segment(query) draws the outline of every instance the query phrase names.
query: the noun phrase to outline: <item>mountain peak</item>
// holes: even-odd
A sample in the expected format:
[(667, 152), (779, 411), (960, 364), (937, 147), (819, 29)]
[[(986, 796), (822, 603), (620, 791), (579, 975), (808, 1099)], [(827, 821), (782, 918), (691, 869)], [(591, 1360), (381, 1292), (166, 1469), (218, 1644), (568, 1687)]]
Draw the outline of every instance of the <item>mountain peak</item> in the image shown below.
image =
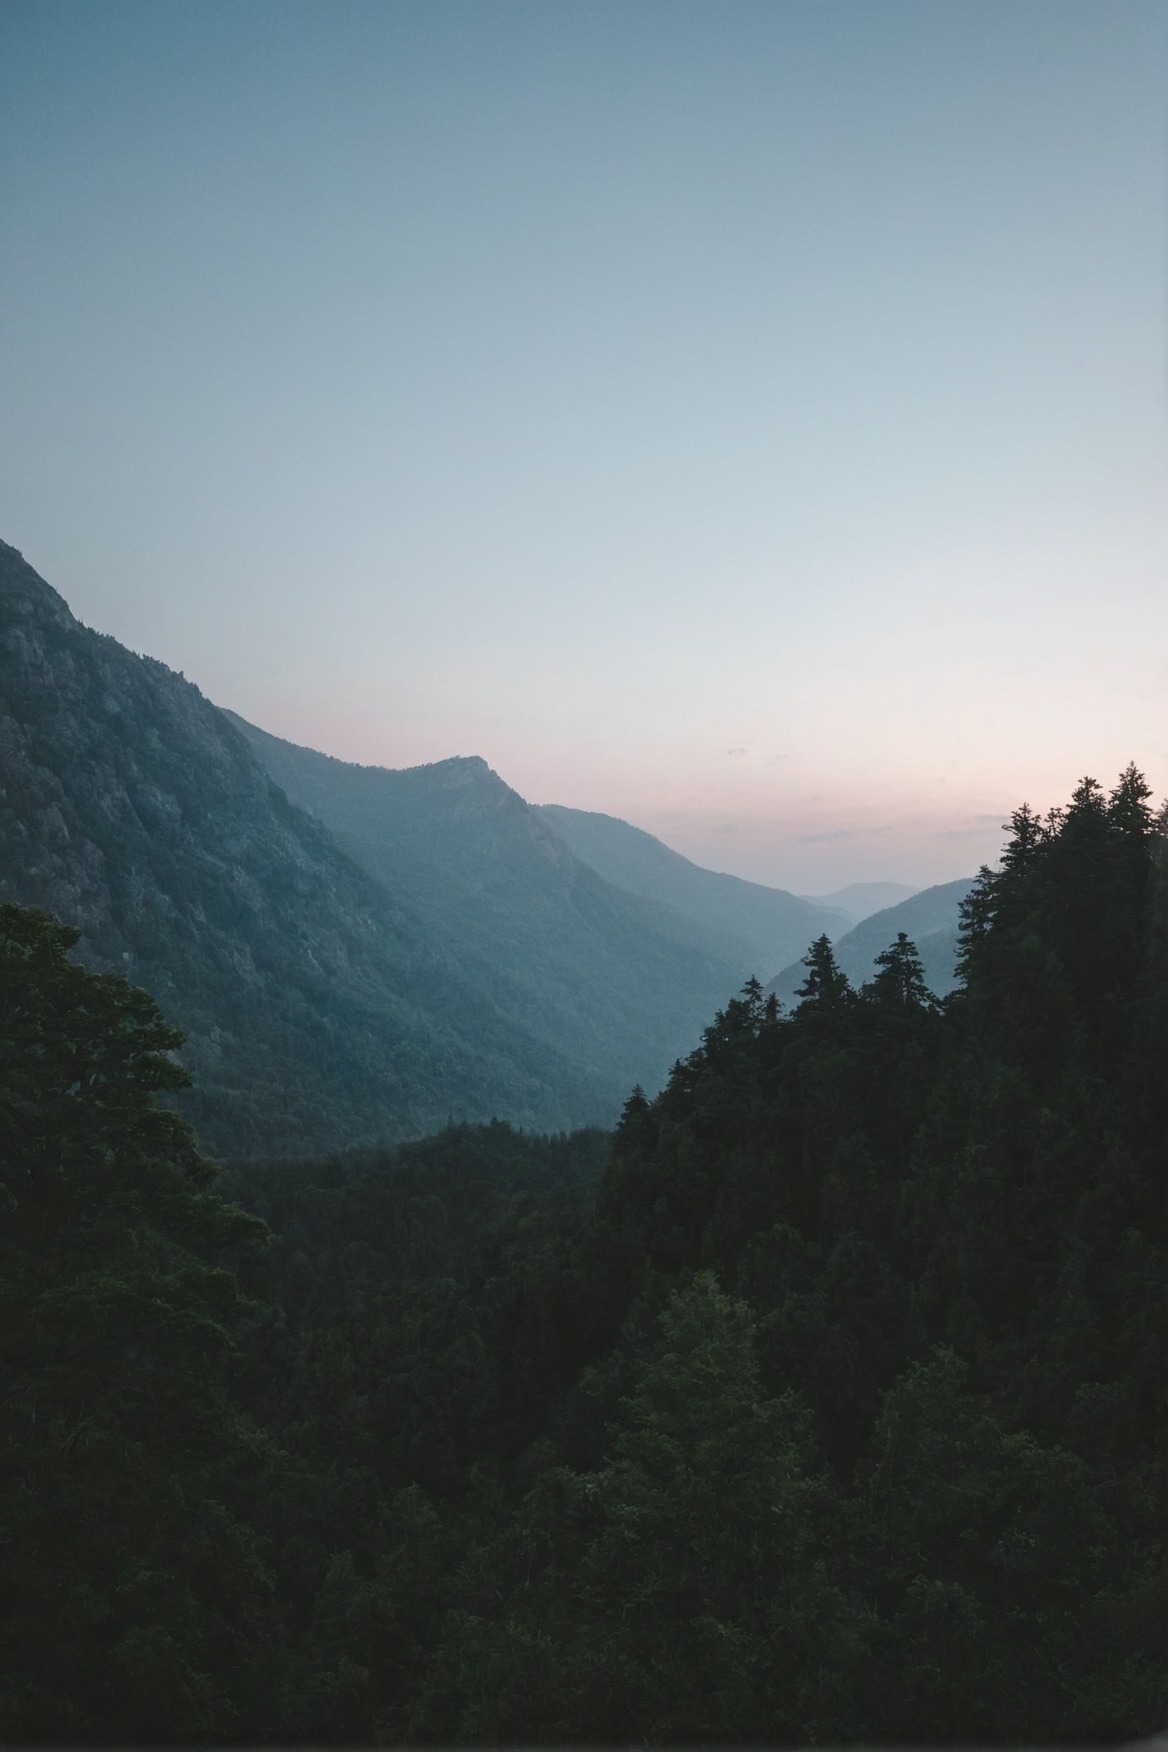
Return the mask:
[(63, 597), (38, 574), (17, 548), (0, 540), (0, 589), (3, 593), (7, 613), (27, 618), (47, 619), (62, 630), (78, 625)]

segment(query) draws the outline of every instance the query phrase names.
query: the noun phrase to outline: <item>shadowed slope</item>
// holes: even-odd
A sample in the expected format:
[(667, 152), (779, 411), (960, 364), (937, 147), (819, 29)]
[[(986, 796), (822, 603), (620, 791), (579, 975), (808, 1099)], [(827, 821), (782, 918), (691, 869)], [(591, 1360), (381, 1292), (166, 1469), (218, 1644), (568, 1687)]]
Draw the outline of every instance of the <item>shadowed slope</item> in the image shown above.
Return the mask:
[(317, 822), (287, 801), (230, 722), (180, 675), (84, 628), (14, 549), (0, 543), (0, 897), (47, 908), (83, 929), (77, 955), (86, 965), (146, 984), (189, 1037), (185, 1052), (199, 1090), (189, 1109), (210, 1149), (270, 1153), (417, 1134), (457, 1114), (547, 1127), (606, 1117), (613, 1098), (499, 1010), (483, 986), (474, 987), (439, 936), (405, 900), (355, 866)]
[(763, 977), (792, 958), (823, 932), (833, 935), (848, 928), (846, 913), (781, 890), (701, 868), (642, 830), (608, 815), (548, 805), (539, 808), (540, 816), (574, 855), (616, 886), (667, 907), (688, 920), (690, 928), (733, 955), (743, 978), (751, 974)]
[(697, 1038), (710, 1006), (724, 1002), (743, 977), (742, 950), (732, 937), (703, 930), (681, 914), (615, 887), (571, 852), (540, 810), (530, 806), (479, 758), (459, 758), (403, 770), (355, 765), (282, 741), (228, 713), (287, 794), (313, 813), (362, 869), (404, 894), (443, 935), (468, 975), (488, 987), (503, 1014), (523, 1022), (622, 1098), (634, 1080), (656, 1088), (673, 1060)]

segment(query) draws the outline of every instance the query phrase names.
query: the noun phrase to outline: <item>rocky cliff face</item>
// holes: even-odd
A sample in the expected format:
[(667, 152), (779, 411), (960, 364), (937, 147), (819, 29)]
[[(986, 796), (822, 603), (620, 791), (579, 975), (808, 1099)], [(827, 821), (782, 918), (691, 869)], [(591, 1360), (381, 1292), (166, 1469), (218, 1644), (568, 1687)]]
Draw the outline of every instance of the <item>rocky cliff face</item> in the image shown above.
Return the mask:
[(0, 543), (0, 897), (47, 908), (83, 929), (77, 953), (86, 964), (147, 986), (189, 1037), (184, 1054), (197, 1080), (190, 1108), (207, 1148), (233, 1153), (321, 1148), (362, 1139), (416, 1134), (459, 1114), (549, 1127), (605, 1117), (614, 1093), (591, 1087), (562, 1056), (501, 1017), (484, 992), (468, 990), (456, 963), (404, 897), (372, 879), (339, 849), (321, 824), (290, 803), (225, 717), (184, 678), (83, 627), (14, 549)]

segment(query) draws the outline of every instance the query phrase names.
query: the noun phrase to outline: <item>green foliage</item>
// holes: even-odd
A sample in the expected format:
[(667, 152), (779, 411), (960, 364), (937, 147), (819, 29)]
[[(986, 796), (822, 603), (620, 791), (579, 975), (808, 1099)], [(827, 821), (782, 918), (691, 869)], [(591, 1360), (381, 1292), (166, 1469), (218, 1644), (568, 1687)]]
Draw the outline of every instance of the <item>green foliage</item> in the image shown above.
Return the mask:
[(803, 985), (799, 990), (798, 995), (802, 1003), (815, 1005), (825, 1012), (842, 1009), (852, 994), (848, 979), (837, 966), (829, 936), (821, 935), (812, 944), (803, 962), (808, 971)]
[(294, 1162), (238, 1163), (221, 1183), (275, 1231), (266, 1254), (253, 1248), (254, 1225), (216, 1196), (182, 1122), (158, 1102), (180, 1082), (169, 1031), (146, 996), (69, 964), (70, 933), (42, 915), (4, 913), (1, 1100), (15, 1146), (5, 1164), (3, 1509), (13, 1597), (2, 1623), (5, 1727), (12, 1738), (162, 1740), (390, 1743), (1106, 1743), (1153, 1734), (1164, 1722), (1165, 1138), (1168, 1132), (1168, 863), (1142, 778), (1129, 769), (1109, 795), (1085, 781), (1063, 813), (1016, 813), (1000, 871), (983, 873), (965, 908), (963, 987), (937, 1004), (909, 938), (898, 936), (858, 993), (839, 974), (827, 943), (812, 945), (805, 999), (787, 1016), (753, 982), (724, 1006), (655, 1100), (634, 1089), (615, 1133), (533, 1138), (502, 1124), (452, 1127), (418, 1144)]
[(232, 1330), (249, 1310), (233, 1275), (212, 1260), (263, 1239), (263, 1225), (206, 1191), (212, 1171), (197, 1157), (188, 1125), (154, 1100), (187, 1080), (168, 1052), (181, 1041), (145, 993), (116, 978), (91, 976), (65, 959), (76, 933), (43, 914), (2, 905), (0, 912), (0, 1104), (5, 1140), (3, 1229), (0, 1233), (0, 1386), (6, 1603), (0, 1625), (4, 1677), (0, 1715), (7, 1740), (183, 1738), (228, 1727), (247, 1706), (267, 1657), (262, 1622), (269, 1586), (254, 1534), (241, 1510), (257, 1436), (241, 1425), (231, 1392)]
[(711, 1273), (699, 1273), (687, 1288), (673, 1293), (660, 1317), (660, 1342), (624, 1402), (607, 1455), (592, 1474), (546, 1471), (496, 1539), (472, 1554), (457, 1584), (459, 1596), (416, 1724), (427, 1734), (462, 1740), (620, 1741), (632, 1725), (653, 1742), (771, 1741), (839, 1732), (841, 1717), (825, 1648), (846, 1612), (844, 1600), (826, 1579), (820, 1546), (824, 1485), (808, 1474), (809, 1445), (804, 1413), (791, 1394), (769, 1399), (760, 1386), (750, 1310), (721, 1293)]
[(878, 972), (865, 990), (871, 1002), (882, 1008), (901, 1013), (929, 1006), (935, 1002), (926, 987), (922, 962), (913, 945), (904, 932), (900, 932), (892, 945), (875, 958)]
[[(880, 1627), (850, 1668), (866, 1731), (895, 1739), (1094, 1737), (1151, 1731), (1164, 1714), (1161, 1434), (1165, 1423), (1164, 1177), (1166, 1026), (1164, 842), (1140, 775), (1129, 768), (1110, 795), (1086, 780), (1067, 809), (1042, 820), (1019, 810), (999, 872), (984, 872), (964, 908), (963, 988), (937, 1010), (910, 942), (898, 938), (858, 997), (848, 990), (825, 940), (811, 946), (801, 1003), (792, 1016), (710, 1034), (657, 1101), (625, 1116), (600, 1207), (668, 1275), (711, 1264), (759, 1316), (759, 1359), (771, 1388), (800, 1390), (849, 1513), (853, 1588), (876, 1605)], [(901, 1418), (912, 1489), (888, 1494), (892, 1417)], [(1107, 1622), (1125, 1625), (1122, 1652)]]
[[(885, 1395), (865, 1464), (866, 1487), (850, 1513), (858, 1551), (881, 1606), (880, 1649), (888, 1682), (877, 1690), (876, 1711), (895, 1730), (907, 1718), (921, 1737), (936, 1741), (995, 1739), (1006, 1729), (1019, 1739), (1044, 1738), (1057, 1720), (1068, 1737), (1105, 1740), (1122, 1731), (1120, 1710), (1098, 1717), (1081, 1689), (1082, 1675), (1097, 1663), (1096, 1647), (1107, 1620), (1101, 1603), (1122, 1597), (1146, 1568), (1146, 1557), (1130, 1539), (1124, 1539), (1084, 1459), (1063, 1447), (1043, 1447), (1026, 1430), (1007, 1434), (985, 1400), (967, 1392), (964, 1367), (951, 1350), (938, 1350), (930, 1361), (912, 1365)], [(910, 1663), (897, 1658), (908, 1647), (915, 1651)]]

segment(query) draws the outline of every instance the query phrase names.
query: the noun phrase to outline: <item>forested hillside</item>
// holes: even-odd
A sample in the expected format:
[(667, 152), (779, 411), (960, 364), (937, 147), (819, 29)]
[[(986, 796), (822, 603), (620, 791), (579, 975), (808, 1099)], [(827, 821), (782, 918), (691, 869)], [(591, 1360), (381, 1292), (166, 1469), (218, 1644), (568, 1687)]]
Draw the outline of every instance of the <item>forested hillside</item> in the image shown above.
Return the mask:
[(1019, 810), (998, 872), (983, 872), (963, 907), (960, 989), (936, 1005), (906, 936), (887, 946), (870, 983), (854, 991), (821, 936), (808, 953), (800, 1002), (789, 1016), (754, 983), (717, 1015), (655, 1101), (633, 1091), (616, 1134), (534, 1139), (502, 1126), (458, 1128), (399, 1150), (229, 1169), (219, 1184), (253, 1214), (221, 1202), (180, 1123), (154, 1102), (176, 1080), (170, 1031), (145, 995), (68, 963), (69, 931), (20, 908), (0, 911), (0, 1096), (10, 1149), (4, 1175), (3, 1524), (9, 1591), (0, 1621), (0, 1735), (22, 1743), (1099, 1743), (1151, 1734), (1165, 1722), (1165, 1180), (1168, 1121), (1168, 865), (1144, 782), (1129, 768), (1108, 796), (1090, 780), (1046, 819)]
[[(728, 929), (700, 923), (649, 898), (615, 887), (549, 828), (544, 811), (534, 809), (479, 757), (461, 757), (401, 770), (345, 762), (281, 740), (228, 713), (267, 771), (291, 800), (309, 810), (364, 872), (408, 899), (460, 968), (462, 980), (489, 994), (500, 1017), (556, 1049), (598, 1094), (592, 1113), (607, 1109), (615, 1120), (631, 1077), (659, 1088), (673, 1059), (696, 1038), (712, 1006), (724, 1001), (756, 966), (749, 946)], [(829, 917), (775, 892), (780, 911), (787, 900), (813, 928), (796, 940), (805, 942)]]

